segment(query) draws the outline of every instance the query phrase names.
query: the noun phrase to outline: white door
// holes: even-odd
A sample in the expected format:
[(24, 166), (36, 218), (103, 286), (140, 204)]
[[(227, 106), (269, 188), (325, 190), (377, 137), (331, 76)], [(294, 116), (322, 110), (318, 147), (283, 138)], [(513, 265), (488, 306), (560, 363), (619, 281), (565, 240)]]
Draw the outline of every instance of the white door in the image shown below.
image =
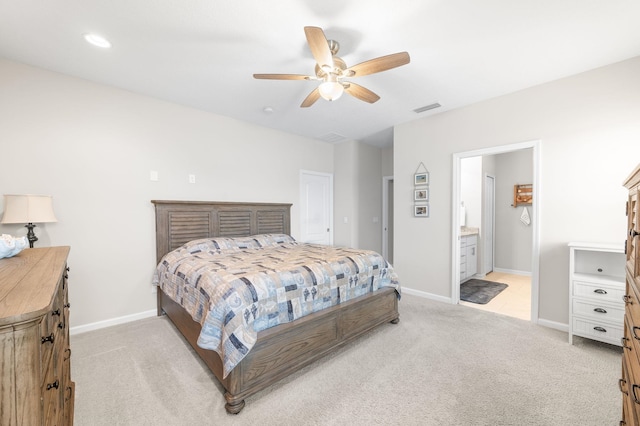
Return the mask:
[(301, 231), (300, 240), (304, 242), (329, 245), (333, 244), (333, 175), (331, 174), (308, 171), (300, 171), (300, 225)]
[(485, 275), (493, 271), (494, 265), (494, 236), (495, 214), (495, 178), (489, 175), (485, 175), (484, 192), (485, 199), (484, 204), (483, 249), (483, 272)]

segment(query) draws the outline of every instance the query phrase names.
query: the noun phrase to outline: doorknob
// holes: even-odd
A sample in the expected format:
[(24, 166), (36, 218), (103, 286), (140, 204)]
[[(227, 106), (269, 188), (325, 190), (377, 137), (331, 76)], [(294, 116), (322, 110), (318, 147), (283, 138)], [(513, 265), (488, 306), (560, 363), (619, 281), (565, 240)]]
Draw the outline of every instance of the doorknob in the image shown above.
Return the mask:
[(327, 228), (327, 232), (330, 232), (330, 228)]

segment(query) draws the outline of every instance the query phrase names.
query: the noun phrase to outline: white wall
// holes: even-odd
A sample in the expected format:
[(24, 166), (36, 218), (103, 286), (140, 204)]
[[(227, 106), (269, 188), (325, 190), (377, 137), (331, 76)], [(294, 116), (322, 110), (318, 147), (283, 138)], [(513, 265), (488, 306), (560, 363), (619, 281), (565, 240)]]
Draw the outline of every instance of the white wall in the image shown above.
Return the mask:
[[(397, 126), (394, 133), (395, 215), (395, 266), (404, 286), (442, 298), (451, 297), (451, 246), (452, 154), (532, 140), (541, 140), (541, 171), (540, 210), (541, 214), (540, 297), (539, 318), (564, 325), (568, 320), (568, 241), (601, 241), (622, 243), (625, 232), (624, 206), (626, 195), (621, 182), (640, 161), (640, 56), (629, 60), (456, 110), (449, 111)], [(430, 218), (413, 218), (411, 214), (411, 198), (405, 195), (411, 192), (413, 172), (422, 160), (430, 172)]]
[(385, 148), (381, 149), (382, 175), (385, 176), (393, 176), (393, 147), (389, 148)]
[[(139, 313), (155, 309), (155, 296), (152, 292), (151, 279), (155, 265), (154, 214), (151, 199), (292, 202), (292, 235), (299, 233), (299, 169), (333, 173), (333, 145), (248, 124), (242, 122), (0, 59), (0, 138), (2, 162), (0, 169), (0, 190), (2, 194), (25, 193), (53, 195), (57, 223), (37, 225), (36, 232), (40, 239), (35, 246), (70, 245), (70, 294), (72, 306), (71, 325), (77, 326)], [(27, 232), (21, 225), (1, 225), (0, 232), (23, 236)], [(150, 170), (159, 171), (159, 182), (149, 181)], [(188, 184), (188, 174), (196, 174), (196, 184)]]
[(465, 226), (475, 228), (481, 228), (482, 218), (482, 209), (483, 181), (482, 167), (483, 159), (480, 155), (476, 157), (461, 158), (460, 179), (460, 196), (461, 202), (464, 206), (465, 218)]
[[(531, 205), (514, 208), (513, 191), (515, 184), (529, 184), (533, 182), (533, 156), (532, 149), (525, 149), (502, 154), (494, 155), (495, 161), (495, 216), (494, 243), (495, 247), (494, 258), (494, 268), (519, 273), (530, 273), (532, 269), (533, 224), (536, 219)], [(527, 226), (520, 219), (523, 208), (526, 208), (531, 220), (531, 224)]]
[(357, 204), (353, 198), (358, 191), (357, 154), (357, 142), (352, 141), (337, 144), (334, 148), (334, 165), (335, 169), (334, 192), (334, 245), (353, 247), (358, 239), (358, 233), (357, 218), (359, 210)]
[(334, 240), (335, 245), (348, 246), (381, 252), (382, 194), (383, 158), (381, 149), (355, 141), (348, 141), (336, 145), (334, 162), (336, 171), (336, 182), (334, 191), (336, 203), (334, 222), (335, 233)]

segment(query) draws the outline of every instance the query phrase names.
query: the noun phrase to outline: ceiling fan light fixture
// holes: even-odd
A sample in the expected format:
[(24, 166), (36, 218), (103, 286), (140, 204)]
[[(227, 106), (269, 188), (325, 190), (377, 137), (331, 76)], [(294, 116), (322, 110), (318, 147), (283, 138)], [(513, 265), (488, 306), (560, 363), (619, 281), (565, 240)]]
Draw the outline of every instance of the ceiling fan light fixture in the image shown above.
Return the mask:
[(336, 74), (330, 73), (326, 78), (324, 82), (319, 85), (318, 89), (321, 97), (328, 101), (333, 101), (339, 99), (342, 95), (344, 91), (344, 87), (338, 80)]

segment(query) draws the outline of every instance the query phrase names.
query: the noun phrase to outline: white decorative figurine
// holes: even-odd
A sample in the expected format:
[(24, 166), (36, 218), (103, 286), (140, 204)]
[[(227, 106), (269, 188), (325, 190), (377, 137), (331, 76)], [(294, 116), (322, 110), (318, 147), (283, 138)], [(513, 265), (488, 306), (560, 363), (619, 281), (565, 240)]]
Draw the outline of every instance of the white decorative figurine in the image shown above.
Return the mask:
[(19, 237), (14, 237), (8, 234), (2, 234), (0, 237), (0, 258), (12, 257), (17, 254), (28, 246), (27, 236)]

